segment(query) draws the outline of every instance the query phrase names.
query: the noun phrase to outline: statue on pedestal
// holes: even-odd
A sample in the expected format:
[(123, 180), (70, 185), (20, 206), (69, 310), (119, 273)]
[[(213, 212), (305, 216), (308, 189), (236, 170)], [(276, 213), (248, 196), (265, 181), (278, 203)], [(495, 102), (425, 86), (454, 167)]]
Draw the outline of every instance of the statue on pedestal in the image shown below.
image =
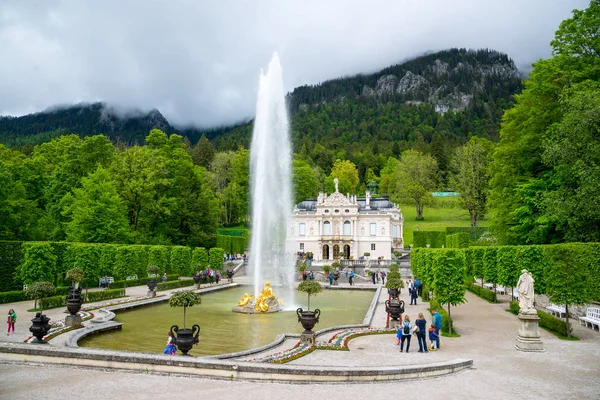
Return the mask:
[(534, 280), (530, 272), (524, 269), (520, 277), (517, 285), (517, 289), (519, 294), (519, 298), (520, 314), (533, 314), (537, 315), (537, 311), (534, 307)]

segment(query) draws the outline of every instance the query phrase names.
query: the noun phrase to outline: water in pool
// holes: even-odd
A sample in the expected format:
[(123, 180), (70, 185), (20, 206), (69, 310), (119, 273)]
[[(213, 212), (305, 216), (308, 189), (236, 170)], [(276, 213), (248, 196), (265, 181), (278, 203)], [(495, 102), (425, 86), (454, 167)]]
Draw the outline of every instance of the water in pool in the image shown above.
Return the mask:
[[(188, 353), (195, 356), (215, 355), (246, 350), (271, 343), (279, 333), (300, 333), (304, 330), (297, 320), (295, 310), (283, 311), (278, 313), (249, 315), (231, 312), (231, 309), (249, 288), (244, 286), (202, 295), (202, 304), (186, 309), (186, 327), (190, 329), (193, 324), (200, 324), (200, 342)], [(79, 346), (86, 347), (157, 353), (163, 353), (170, 327), (175, 324), (183, 329), (183, 308), (172, 308), (166, 302), (159, 305), (145, 307), (117, 313), (115, 321), (123, 323), (122, 330), (108, 332), (91, 336), (80, 341)], [(374, 293), (373, 291), (352, 291), (324, 290), (320, 294), (311, 297), (311, 310), (318, 308), (322, 311), (319, 324), (315, 326), (314, 331), (333, 326), (362, 323)], [(296, 293), (296, 302), (305, 309), (307, 297), (302, 293)]]

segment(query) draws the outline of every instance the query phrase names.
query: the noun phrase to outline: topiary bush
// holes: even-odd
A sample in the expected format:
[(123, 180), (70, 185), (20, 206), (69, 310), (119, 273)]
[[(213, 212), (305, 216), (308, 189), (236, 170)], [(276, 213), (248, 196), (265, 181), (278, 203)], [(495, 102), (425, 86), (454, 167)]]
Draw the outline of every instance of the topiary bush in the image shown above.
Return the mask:
[(483, 288), (474, 284), (469, 282), (465, 282), (466, 289), (473, 293), (479, 297), (491, 303), (495, 303), (495, 297), (494, 292), (486, 288)]

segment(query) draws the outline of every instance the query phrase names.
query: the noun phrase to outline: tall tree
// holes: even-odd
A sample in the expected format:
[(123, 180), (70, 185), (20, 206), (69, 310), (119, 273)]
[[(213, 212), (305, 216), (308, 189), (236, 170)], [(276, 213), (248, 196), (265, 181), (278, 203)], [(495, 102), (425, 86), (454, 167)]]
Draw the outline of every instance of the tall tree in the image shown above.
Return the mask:
[(481, 138), (472, 137), (470, 141), (464, 146), (457, 149), (452, 163), (454, 171), (452, 182), (456, 191), (461, 195), (460, 200), (464, 207), (469, 211), (471, 226), (476, 227), (479, 220), (485, 210), (490, 175), (489, 170), (489, 164), (491, 160), (492, 144), (489, 140)]
[(214, 158), (215, 154), (215, 149), (211, 142), (206, 138), (205, 134), (203, 134), (199, 141), (193, 148), (191, 153), (194, 164), (199, 165), (207, 169), (210, 167), (211, 163)]
[(293, 180), (292, 178), (293, 185), (294, 203), (296, 204), (306, 199), (316, 197), (319, 189), (319, 185), (317, 179), (313, 170), (307, 162), (297, 159), (293, 160), (293, 166), (292, 170), (293, 174)]
[(338, 188), (340, 193), (355, 193), (359, 182), (359, 178), (358, 171), (355, 165), (351, 161), (337, 159), (332, 167), (328, 184), (327, 190), (331, 192), (335, 190), (333, 183), (333, 179), (337, 178), (339, 182)]
[(393, 193), (394, 197), (399, 198), (410, 199), (414, 201), (418, 220), (423, 219), (423, 211), (424, 207), (431, 198), (431, 193), (435, 188), (437, 184), (438, 171), (437, 162), (432, 156), (424, 154), (416, 150), (408, 150), (402, 153), (401, 161), (396, 165), (395, 176), (396, 185)]
[(109, 172), (101, 167), (82, 180), (82, 187), (73, 190), (74, 199), (70, 208), (63, 211), (63, 213), (70, 213), (71, 219), (66, 225), (65, 229), (68, 241), (100, 243), (119, 243), (127, 242), (129, 230), (126, 207), (119, 197), (114, 183)]

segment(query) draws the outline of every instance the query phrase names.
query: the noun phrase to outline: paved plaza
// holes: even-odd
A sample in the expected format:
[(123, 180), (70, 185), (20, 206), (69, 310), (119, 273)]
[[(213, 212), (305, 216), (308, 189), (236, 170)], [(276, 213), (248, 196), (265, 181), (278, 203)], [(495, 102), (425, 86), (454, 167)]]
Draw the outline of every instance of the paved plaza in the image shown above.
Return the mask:
[[(514, 349), (518, 326), (517, 317), (505, 311), (508, 307), (508, 296), (501, 296), (502, 303), (491, 304), (467, 292), (468, 303), (451, 309), (460, 338), (443, 338), (443, 348), (438, 352), (419, 353), (415, 337), (412, 341), (410, 353), (400, 353), (394, 335), (376, 335), (359, 337), (349, 342), (350, 351), (333, 351), (317, 350), (299, 359), (292, 361), (290, 365), (363, 367), (368, 366), (414, 365), (459, 359), (473, 359), (473, 368), (441, 377), (406, 381), (345, 384), (294, 384), (259, 382), (246, 382), (151, 374), (144, 374), (112, 370), (85, 369), (65, 366), (13, 363), (6, 361), (0, 352), (0, 372), (3, 382), (0, 388), (0, 399), (102, 399), (106, 398), (163, 399), (186, 395), (214, 399), (301, 399), (314, 398), (343, 399), (415, 396), (453, 399), (466, 398), (573, 399), (600, 399), (600, 332), (574, 324), (574, 333), (581, 341), (562, 341), (541, 328), (542, 340), (547, 351), (543, 353), (524, 353)], [(4, 315), (9, 308), (15, 308), (19, 316), (16, 335), (3, 335), (0, 341), (22, 342), (29, 335), (28, 328), (33, 314), (25, 311), (33, 306), (31, 301), (0, 307)], [(383, 303), (388, 296), (382, 290), (372, 323), (372, 327), (384, 327), (386, 317)], [(413, 319), (422, 311), (429, 322), (431, 318), (420, 298), (417, 306), (406, 305), (406, 313)], [(146, 287), (127, 288), (129, 296), (144, 296)], [(60, 336), (50, 341), (50, 346), (60, 346)], [(48, 315), (54, 319), (62, 315), (51, 309)], [(408, 293), (404, 289), (401, 298), (409, 305)]]

